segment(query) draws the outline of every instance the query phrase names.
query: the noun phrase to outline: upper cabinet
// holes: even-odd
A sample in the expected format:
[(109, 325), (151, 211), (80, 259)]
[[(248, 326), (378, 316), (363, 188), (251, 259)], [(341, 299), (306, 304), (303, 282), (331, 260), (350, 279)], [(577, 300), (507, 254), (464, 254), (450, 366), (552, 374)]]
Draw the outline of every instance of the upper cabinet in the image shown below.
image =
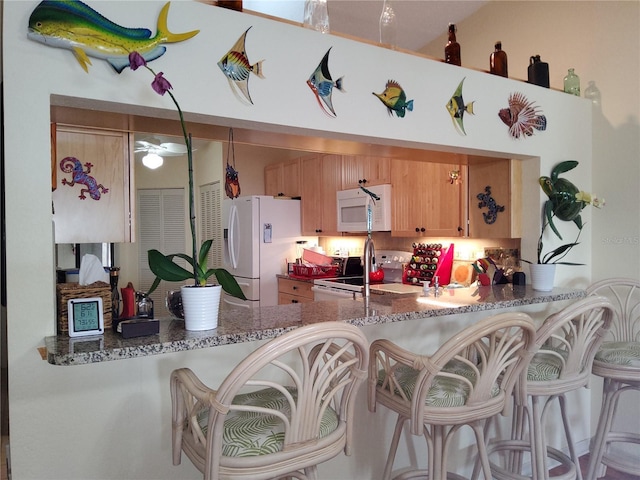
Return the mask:
[(314, 155), (301, 159), (301, 191), (302, 195), (301, 210), (302, 234), (307, 235), (319, 236), (342, 235), (337, 230), (337, 199), (336, 192), (341, 189), (341, 155)]
[(55, 190), (52, 192), (56, 243), (95, 243), (130, 242), (134, 240), (134, 201), (133, 163), (130, 155), (129, 134), (125, 132), (62, 126), (58, 125), (55, 129), (55, 140), (52, 144), (52, 177), (55, 182)]
[(464, 208), (464, 185), (462, 165), (433, 163), (424, 161), (406, 160), (394, 160), (391, 172), (391, 181), (393, 188), (392, 215), (392, 235), (400, 237), (457, 237), (465, 235)]
[(391, 159), (389, 158), (366, 156), (345, 156), (342, 156), (342, 189), (352, 189), (361, 186), (372, 186), (390, 183), (391, 179), (390, 171)]
[(468, 173), (469, 195), (469, 236), (476, 238), (516, 238), (521, 236), (520, 214), (521, 164), (516, 160), (479, 157), (469, 157)]
[(294, 159), (267, 165), (264, 169), (265, 195), (275, 196), (298, 197), (301, 195), (301, 183), (300, 158)]

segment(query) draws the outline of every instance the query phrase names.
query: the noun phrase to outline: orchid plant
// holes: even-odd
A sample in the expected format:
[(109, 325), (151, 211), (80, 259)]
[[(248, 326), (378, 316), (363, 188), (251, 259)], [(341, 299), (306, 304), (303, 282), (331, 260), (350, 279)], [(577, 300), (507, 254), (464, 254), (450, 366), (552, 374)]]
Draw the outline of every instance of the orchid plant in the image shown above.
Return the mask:
[[(207, 257), (212, 244), (210, 239), (202, 243), (199, 252), (197, 248), (195, 217), (193, 171), (193, 153), (191, 136), (187, 131), (182, 109), (171, 91), (173, 87), (162, 72), (157, 73), (147, 65), (146, 60), (137, 52), (131, 52), (129, 56), (129, 64), (132, 71), (144, 66), (155, 77), (151, 84), (154, 91), (162, 96), (168, 94), (177, 108), (185, 144), (187, 148), (188, 172), (189, 220), (192, 244), (192, 256), (180, 253), (165, 255), (154, 249), (148, 251), (148, 259), (149, 267), (156, 277), (147, 295), (153, 292), (162, 280), (169, 281), (183, 281), (193, 278), (195, 287), (201, 287), (206, 285), (209, 278), (214, 274), (219, 285), (230, 295), (245, 300), (246, 298), (234, 277), (226, 270), (222, 268), (212, 269), (207, 268)], [(175, 262), (176, 257), (185, 260), (191, 267), (191, 272)]]
[[(564, 161), (555, 166), (550, 177), (541, 176), (539, 180), (541, 187), (549, 198), (545, 203), (543, 209), (542, 227), (537, 247), (537, 264), (546, 264), (583, 265), (579, 263), (561, 261), (569, 252), (572, 248), (579, 244), (579, 238), (584, 225), (581, 218), (580, 213), (588, 204), (601, 209), (606, 202), (594, 195), (579, 190), (570, 182), (563, 178), (559, 178), (559, 174), (569, 171), (578, 165), (578, 161)], [(548, 226), (558, 238), (563, 239), (554, 223), (554, 219), (574, 222), (578, 228), (578, 232), (574, 241), (563, 245), (543, 254), (543, 237)], [(534, 263), (527, 260), (521, 259), (527, 263)]]

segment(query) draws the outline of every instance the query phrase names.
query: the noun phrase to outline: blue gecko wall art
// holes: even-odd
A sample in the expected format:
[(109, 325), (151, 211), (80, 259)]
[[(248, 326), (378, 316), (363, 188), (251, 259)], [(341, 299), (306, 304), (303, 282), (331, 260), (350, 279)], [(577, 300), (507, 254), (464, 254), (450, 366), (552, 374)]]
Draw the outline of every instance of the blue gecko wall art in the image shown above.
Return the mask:
[(498, 213), (504, 211), (505, 207), (502, 205), (498, 205), (491, 195), (491, 187), (486, 185), (484, 193), (480, 193), (475, 197), (480, 201), (478, 204), (478, 208), (488, 207), (488, 212), (483, 212), (483, 216), (485, 223), (489, 224), (493, 224), (497, 219)]
[[(95, 178), (89, 175), (93, 166), (89, 161), (83, 165), (76, 157), (64, 157), (60, 163), (60, 169), (66, 173), (72, 173), (72, 180), (68, 181), (65, 177), (61, 181), (62, 184), (72, 187), (77, 183), (85, 186), (87, 188), (82, 188), (79, 197), (82, 200), (86, 199), (85, 193), (88, 193), (91, 198), (95, 200), (99, 200), (102, 194), (108, 193), (109, 189), (104, 187), (102, 184), (98, 184)], [(86, 166), (86, 172), (84, 169)]]

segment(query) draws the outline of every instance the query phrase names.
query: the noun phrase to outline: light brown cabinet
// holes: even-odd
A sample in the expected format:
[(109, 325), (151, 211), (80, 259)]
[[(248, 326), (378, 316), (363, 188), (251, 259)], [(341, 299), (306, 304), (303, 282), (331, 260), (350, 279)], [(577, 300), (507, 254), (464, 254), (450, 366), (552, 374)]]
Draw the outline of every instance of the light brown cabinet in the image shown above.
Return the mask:
[[(392, 213), (392, 236), (407, 237), (423, 236), (438, 237), (456, 237), (465, 235), (464, 220), (464, 192), (462, 186), (465, 181), (461, 165), (444, 164), (410, 160), (394, 160), (391, 172), (391, 181), (393, 188)], [(450, 171), (459, 171), (461, 176), (457, 182), (451, 182), (449, 175)]]
[(52, 194), (54, 211), (55, 243), (93, 243), (132, 242), (134, 238), (134, 190), (133, 167), (130, 156), (129, 134), (125, 132), (63, 126), (58, 125), (55, 129), (55, 141), (51, 145), (55, 149), (52, 176), (56, 183), (56, 187)]
[(342, 159), (340, 155), (315, 155), (301, 158), (301, 190), (302, 194), (301, 209), (301, 224), (302, 235), (323, 236), (329, 236), (342, 235), (337, 230), (337, 209), (336, 192), (342, 188), (341, 171)]
[[(521, 183), (520, 162), (516, 160), (479, 157), (470, 157), (468, 169), (469, 201), (469, 236), (475, 238), (520, 238), (520, 187)], [(488, 203), (495, 202), (496, 207), (495, 211), (490, 209)], [(497, 207), (503, 207), (502, 211)], [(486, 204), (482, 201), (486, 199)]]
[(265, 195), (275, 196), (298, 197), (301, 195), (301, 183), (300, 158), (289, 160), (268, 165), (264, 167)]
[(312, 283), (301, 280), (278, 278), (278, 304), (281, 305), (293, 303), (314, 302), (314, 295), (311, 289), (313, 285)]
[(342, 189), (352, 189), (361, 186), (372, 186), (390, 183), (391, 179), (390, 171), (391, 169), (391, 159), (387, 158), (370, 156), (356, 156), (346, 155), (342, 157)]

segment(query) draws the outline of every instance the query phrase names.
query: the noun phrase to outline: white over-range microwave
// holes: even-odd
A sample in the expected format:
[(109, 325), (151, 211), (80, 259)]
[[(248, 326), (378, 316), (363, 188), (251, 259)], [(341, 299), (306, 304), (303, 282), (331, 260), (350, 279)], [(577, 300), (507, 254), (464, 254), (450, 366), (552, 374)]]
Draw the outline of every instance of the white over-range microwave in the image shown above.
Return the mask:
[[(390, 184), (381, 185), (340, 191), (337, 192), (337, 221), (338, 231), (343, 232), (364, 232), (368, 231), (368, 213), (369, 207), (371, 207), (372, 219), (372, 231), (391, 231), (391, 198), (392, 188)], [(367, 191), (376, 195), (380, 199), (374, 199)]]

